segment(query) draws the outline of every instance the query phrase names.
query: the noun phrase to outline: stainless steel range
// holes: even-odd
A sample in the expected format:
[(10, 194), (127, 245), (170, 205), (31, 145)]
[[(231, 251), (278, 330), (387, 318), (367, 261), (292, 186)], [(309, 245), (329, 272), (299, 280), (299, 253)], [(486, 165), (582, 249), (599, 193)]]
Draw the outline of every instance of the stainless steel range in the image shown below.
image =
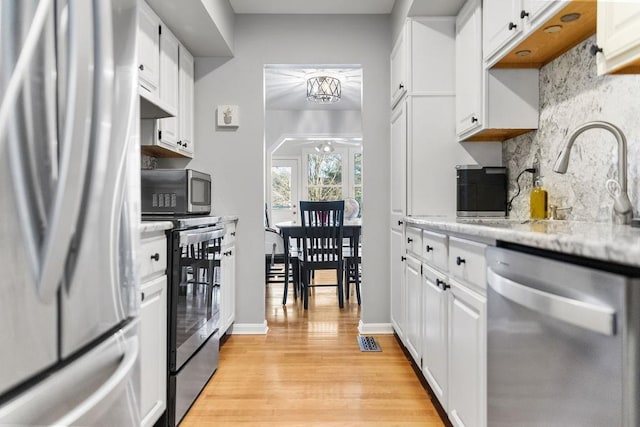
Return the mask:
[(218, 364), (220, 312), (219, 285), (220, 251), (224, 228), (220, 221), (220, 217), (200, 216), (183, 217), (143, 216), (143, 220), (171, 220), (174, 224), (174, 228), (168, 232), (168, 335), (167, 422), (171, 427), (179, 423), (217, 368)]

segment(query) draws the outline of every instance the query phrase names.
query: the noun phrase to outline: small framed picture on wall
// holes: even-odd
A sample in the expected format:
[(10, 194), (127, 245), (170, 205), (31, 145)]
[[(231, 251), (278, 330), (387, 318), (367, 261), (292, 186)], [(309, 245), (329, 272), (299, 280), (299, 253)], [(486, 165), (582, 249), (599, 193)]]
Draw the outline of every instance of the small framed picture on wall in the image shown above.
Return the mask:
[(239, 127), (239, 116), (238, 118), (239, 111), (237, 105), (218, 105), (217, 110), (217, 127)]

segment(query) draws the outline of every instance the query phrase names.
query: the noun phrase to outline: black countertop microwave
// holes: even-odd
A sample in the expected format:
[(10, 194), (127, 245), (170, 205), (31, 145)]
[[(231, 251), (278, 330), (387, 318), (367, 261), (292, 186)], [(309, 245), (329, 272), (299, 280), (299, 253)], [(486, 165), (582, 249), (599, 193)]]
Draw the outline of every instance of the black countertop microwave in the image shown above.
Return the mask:
[(141, 171), (141, 204), (143, 215), (178, 215), (209, 214), (211, 210), (211, 175), (189, 169), (153, 169)]
[(506, 167), (484, 167), (477, 165), (456, 165), (457, 185), (457, 217), (507, 217), (508, 170)]

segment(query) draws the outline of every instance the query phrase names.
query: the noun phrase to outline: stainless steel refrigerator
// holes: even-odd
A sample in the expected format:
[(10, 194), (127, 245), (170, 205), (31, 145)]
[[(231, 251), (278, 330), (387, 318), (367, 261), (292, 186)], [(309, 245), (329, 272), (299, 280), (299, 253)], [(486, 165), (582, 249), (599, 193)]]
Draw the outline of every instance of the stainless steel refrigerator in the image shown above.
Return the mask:
[(136, 32), (137, 12), (135, 0), (0, 0), (0, 425), (139, 425), (138, 286), (134, 260), (139, 224), (139, 154), (137, 148), (139, 121), (136, 58)]

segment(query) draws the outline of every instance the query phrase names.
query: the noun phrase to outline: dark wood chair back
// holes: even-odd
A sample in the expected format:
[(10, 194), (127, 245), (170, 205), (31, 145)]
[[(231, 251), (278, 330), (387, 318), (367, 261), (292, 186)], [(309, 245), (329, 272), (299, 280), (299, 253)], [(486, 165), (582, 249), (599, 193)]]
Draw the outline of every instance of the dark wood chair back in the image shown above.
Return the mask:
[(344, 219), (344, 201), (319, 202), (301, 201), (300, 206), (301, 221), (304, 237), (302, 241), (302, 261), (313, 269), (328, 269), (341, 268), (343, 260), (342, 246)]

